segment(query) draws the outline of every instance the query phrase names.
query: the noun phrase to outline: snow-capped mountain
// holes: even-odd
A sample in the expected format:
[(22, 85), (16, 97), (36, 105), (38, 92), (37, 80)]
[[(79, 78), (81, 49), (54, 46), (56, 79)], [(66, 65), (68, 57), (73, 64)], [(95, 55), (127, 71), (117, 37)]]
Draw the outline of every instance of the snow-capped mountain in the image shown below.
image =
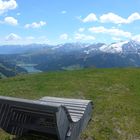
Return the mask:
[(140, 53), (140, 42), (136, 41), (132, 41), (134, 40), (130, 41), (122, 46), (124, 54), (125, 53)]
[(89, 55), (87, 54), (94, 53), (109, 53), (113, 54), (112, 53), (116, 54), (129, 53), (140, 53), (140, 42), (132, 40), (130, 41), (122, 41), (114, 43), (108, 45), (103, 43), (90, 44), (74, 43), (70, 43), (57, 45), (52, 48), (52, 50), (57, 51), (55, 50), (60, 51), (65, 51), (67, 52), (72, 51), (76, 51), (76, 50), (80, 51), (82, 50), (85, 54)]
[(98, 49), (100, 49), (100, 51), (107, 53), (123, 53), (123, 46), (128, 43), (128, 41), (124, 41), (124, 42), (113, 43), (109, 45), (104, 45)]
[(54, 45), (37, 44), (25, 45), (8, 45), (0, 46), (0, 54), (8, 54), (21, 53), (31, 51), (29, 52), (37, 50), (38, 52), (46, 49), (49, 50), (47, 49), (54, 51), (61, 52), (65, 53), (63, 52), (78, 51), (76, 50), (81, 51), (81, 50), (87, 54), (100, 52), (105, 53), (140, 53), (140, 42), (132, 40), (130, 41), (122, 41), (114, 43), (108, 45), (103, 43), (89, 44), (91, 43), (70, 43)]
[[(7, 55), (0, 55), (0, 59), (6, 59), (6, 61), (12, 61), (20, 63), (26, 63), (35, 64), (35, 67), (40, 70), (43, 71), (59, 70), (75, 68), (94, 67), (102, 68), (113, 67), (132, 67), (130, 66), (136, 67), (140, 67), (140, 42), (132, 40), (128, 41), (122, 41), (114, 43), (108, 45), (103, 43), (90, 44), (76, 43), (69, 43), (57, 45), (41, 45), (39, 44), (25, 46), (7, 46), (10, 50)], [(4, 47), (0, 47), (0, 54), (4, 54), (2, 49), (5, 47), (3, 46)], [(6, 47), (4, 51), (5, 53), (6, 51)], [(16, 49), (16, 51), (13, 50)]]
[(115, 43), (113, 43), (109, 45), (104, 45), (99, 48), (100, 50), (101, 51), (107, 53), (140, 53), (140, 42), (135, 41), (131, 40), (132, 41), (123, 41)]

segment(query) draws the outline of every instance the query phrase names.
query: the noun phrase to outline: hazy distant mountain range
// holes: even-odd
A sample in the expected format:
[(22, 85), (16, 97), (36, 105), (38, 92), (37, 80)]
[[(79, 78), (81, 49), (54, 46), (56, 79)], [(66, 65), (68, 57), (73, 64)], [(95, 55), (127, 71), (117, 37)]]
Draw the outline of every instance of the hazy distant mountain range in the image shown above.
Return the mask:
[(0, 79), (3, 77), (9, 77), (14, 76), (21, 73), (27, 73), (27, 71), (25, 69), (15, 65), (17, 64), (15, 63), (6, 61), (2, 59), (0, 59)]
[[(24, 45), (10, 45), (0, 46), (0, 63), (2, 66), (4, 62), (14, 65), (19, 69), (21, 66), (20, 72), (27, 72), (29, 67), (31, 66), (41, 71), (63, 70), (82, 69), (80, 68), (91, 67), (103, 68), (116, 67), (139, 67), (140, 65), (140, 42), (139, 42), (132, 40), (130, 41), (123, 41), (107, 45), (103, 43), (92, 44), (80, 43), (70, 43), (55, 45), (38, 44)], [(16, 69), (17, 73), (20, 73), (17, 71)]]

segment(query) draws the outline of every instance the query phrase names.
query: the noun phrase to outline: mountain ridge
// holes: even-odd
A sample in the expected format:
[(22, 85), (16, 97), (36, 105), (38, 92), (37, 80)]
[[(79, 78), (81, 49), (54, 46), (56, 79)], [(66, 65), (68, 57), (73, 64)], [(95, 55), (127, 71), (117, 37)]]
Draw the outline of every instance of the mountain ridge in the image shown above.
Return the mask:
[[(7, 47), (10, 48), (9, 53), (11, 54), (0, 54), (0, 59), (4, 59), (6, 61), (10, 61), (10, 63), (14, 63), (18, 66), (23, 64), (24, 65), (33, 64), (34, 68), (41, 71), (47, 71), (66, 70), (79, 69), (83, 68), (92, 67), (102, 68), (121, 67), (140, 67), (140, 42), (132, 40), (128, 41), (121, 41), (116, 43), (112, 43), (108, 45), (101, 43), (89, 44), (91, 43), (68, 43), (56, 45), (38, 44), (25, 45), (21, 46), (16, 45)], [(0, 47), (0, 52), (2, 53), (1, 49), (5, 46), (1, 46), (3, 47)], [(17, 48), (19, 48), (15, 51), (13, 51)]]

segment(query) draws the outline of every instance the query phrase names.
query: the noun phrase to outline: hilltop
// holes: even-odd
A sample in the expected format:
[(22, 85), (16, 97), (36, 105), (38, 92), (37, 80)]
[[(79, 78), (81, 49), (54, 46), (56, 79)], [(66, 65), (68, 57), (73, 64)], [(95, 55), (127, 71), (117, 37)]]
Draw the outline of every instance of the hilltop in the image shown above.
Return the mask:
[[(94, 106), (93, 117), (89, 125), (82, 135), (82, 140), (125, 140), (125, 139), (129, 140), (140, 139), (140, 93), (140, 69), (136, 68), (112, 69), (86, 69), (74, 71), (54, 72), (24, 75), (3, 79), (0, 80), (0, 94), (5, 96), (9, 96), (25, 98), (30, 99), (36, 99), (40, 98), (44, 96), (55, 96), (73, 98), (77, 98), (88, 99), (93, 100)], [(0, 130), (0, 140), (8, 140), (10, 137), (6, 134)]]

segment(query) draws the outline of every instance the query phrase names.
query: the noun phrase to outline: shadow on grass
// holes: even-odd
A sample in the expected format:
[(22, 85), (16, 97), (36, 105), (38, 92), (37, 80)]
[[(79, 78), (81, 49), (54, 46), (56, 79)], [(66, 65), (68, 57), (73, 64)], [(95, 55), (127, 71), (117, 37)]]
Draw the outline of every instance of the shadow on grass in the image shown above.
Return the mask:
[[(35, 136), (24, 136), (26, 137), (14, 138), (11, 140), (59, 140), (57, 138), (53, 138), (41, 137), (37, 136), (39, 137)], [(86, 138), (80, 138), (77, 140), (96, 140), (94, 138), (90, 137)]]
[(56, 138), (52, 138), (40, 136), (26, 136), (22, 137), (18, 137), (11, 139), (14, 140), (59, 140)]

